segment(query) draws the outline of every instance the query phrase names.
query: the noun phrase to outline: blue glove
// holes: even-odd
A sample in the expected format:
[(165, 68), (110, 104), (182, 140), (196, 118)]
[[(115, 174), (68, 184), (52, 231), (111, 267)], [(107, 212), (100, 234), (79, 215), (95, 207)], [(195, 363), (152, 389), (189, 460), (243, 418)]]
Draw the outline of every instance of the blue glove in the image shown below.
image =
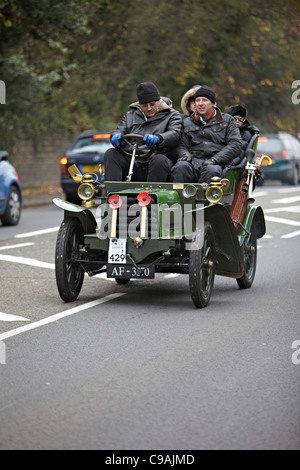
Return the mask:
[(113, 135), (111, 138), (111, 143), (115, 146), (113, 147), (119, 148), (120, 146), (120, 140), (122, 136), (122, 133), (120, 133)]
[(150, 134), (145, 134), (143, 140), (146, 144), (148, 148), (152, 148), (153, 147), (160, 142), (160, 138), (158, 136)]

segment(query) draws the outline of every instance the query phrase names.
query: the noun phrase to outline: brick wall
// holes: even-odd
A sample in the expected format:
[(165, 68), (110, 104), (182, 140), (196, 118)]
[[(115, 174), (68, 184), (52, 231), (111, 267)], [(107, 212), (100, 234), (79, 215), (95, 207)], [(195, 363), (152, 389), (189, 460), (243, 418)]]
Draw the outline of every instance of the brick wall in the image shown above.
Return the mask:
[(16, 169), (18, 173), (23, 188), (47, 186), (60, 186), (60, 165), (59, 163), (66, 149), (72, 140), (68, 139), (52, 140), (50, 141), (44, 141), (37, 151), (35, 150), (32, 142), (28, 141), (23, 142), (9, 155), (9, 159)]

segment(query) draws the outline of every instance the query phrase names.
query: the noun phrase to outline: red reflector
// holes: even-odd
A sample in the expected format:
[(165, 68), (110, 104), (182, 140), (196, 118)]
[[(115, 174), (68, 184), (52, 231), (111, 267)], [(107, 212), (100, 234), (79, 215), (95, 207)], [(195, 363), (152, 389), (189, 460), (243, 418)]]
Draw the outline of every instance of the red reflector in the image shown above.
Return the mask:
[(268, 138), (266, 137), (259, 137), (258, 140), (260, 142), (267, 142), (268, 140)]
[(66, 165), (68, 162), (68, 161), (66, 157), (64, 157), (60, 160), (60, 164), (62, 165)]
[(282, 157), (284, 157), (284, 158), (288, 156), (287, 151), (282, 151)]
[(92, 137), (95, 139), (110, 139), (111, 135), (112, 134), (96, 134)]

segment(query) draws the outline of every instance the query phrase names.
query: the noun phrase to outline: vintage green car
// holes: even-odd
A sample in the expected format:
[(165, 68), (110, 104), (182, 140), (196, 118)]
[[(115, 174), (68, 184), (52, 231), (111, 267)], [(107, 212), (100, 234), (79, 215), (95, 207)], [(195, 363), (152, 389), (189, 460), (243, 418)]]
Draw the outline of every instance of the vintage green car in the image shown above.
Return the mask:
[(188, 275), (191, 297), (196, 308), (206, 307), (209, 303), (213, 289), (215, 274), (235, 278), (242, 289), (251, 287), (255, 276), (257, 257), (257, 240), (265, 235), (265, 221), (262, 208), (254, 205), (253, 193), (256, 181), (260, 176), (260, 165), (264, 163), (271, 164), (271, 159), (266, 156), (256, 159), (255, 153), (258, 135), (255, 134), (239, 164), (227, 169), (223, 179), (213, 177), (210, 184), (148, 183), (130, 181), (135, 158), (147, 158), (152, 151), (144, 154), (140, 149), (143, 136), (126, 135), (121, 138), (132, 144), (132, 154), (126, 153), (132, 162), (126, 182), (98, 182), (94, 175), (82, 175), (74, 165), (68, 169), (79, 186), (78, 193), (83, 205), (78, 206), (56, 198), (53, 202), (64, 210), (64, 218), (58, 234), (56, 249), (56, 278), (59, 294), (64, 301), (71, 302), (76, 300), (81, 290), (85, 274), (92, 276), (105, 272), (109, 278), (114, 278), (118, 284), (126, 284), (132, 279), (154, 279), (157, 273), (179, 273)]

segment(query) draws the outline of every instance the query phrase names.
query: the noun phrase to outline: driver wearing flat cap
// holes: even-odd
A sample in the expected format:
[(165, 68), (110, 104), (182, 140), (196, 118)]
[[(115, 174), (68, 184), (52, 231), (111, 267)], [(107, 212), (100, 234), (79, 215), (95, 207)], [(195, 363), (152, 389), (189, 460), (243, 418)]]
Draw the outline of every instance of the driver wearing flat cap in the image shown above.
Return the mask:
[(210, 183), (212, 177), (222, 177), (224, 168), (230, 165), (233, 160), (241, 154), (242, 150), (242, 143), (239, 131), (232, 116), (221, 112), (216, 106), (216, 100), (214, 90), (207, 85), (203, 85), (194, 93), (194, 99), (196, 111), (184, 120), (181, 140), (177, 152), (178, 160), (172, 169), (172, 181), (183, 183)]
[(105, 169), (105, 181), (124, 181), (128, 173), (130, 165), (130, 158), (124, 156), (118, 149), (122, 146), (127, 152), (131, 153), (132, 149), (125, 140), (121, 143), (122, 136), (128, 134), (143, 135), (144, 151), (154, 148), (154, 153), (147, 158), (136, 160), (133, 171), (132, 181), (165, 182), (169, 180), (174, 156), (174, 151), (180, 141), (181, 133), (181, 117), (179, 112), (169, 107), (161, 98), (158, 90), (155, 84), (151, 82), (142, 82), (137, 87), (137, 93), (138, 101), (129, 106), (129, 110), (124, 116), (117, 128), (112, 132), (111, 141), (114, 147), (106, 152), (104, 157)]

